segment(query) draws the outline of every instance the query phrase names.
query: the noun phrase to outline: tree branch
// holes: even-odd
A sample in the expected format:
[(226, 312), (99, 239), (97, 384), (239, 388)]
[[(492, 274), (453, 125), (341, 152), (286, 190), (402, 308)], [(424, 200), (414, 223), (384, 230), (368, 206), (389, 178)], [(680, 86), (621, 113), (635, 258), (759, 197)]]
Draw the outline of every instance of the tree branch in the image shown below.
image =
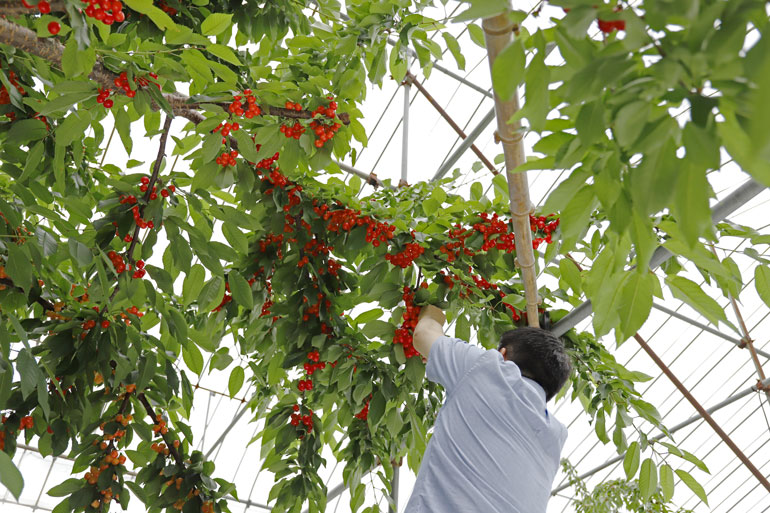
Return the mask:
[[(184, 462), (176, 447), (174, 447), (173, 441), (169, 441), (168, 435), (164, 435), (160, 433), (167, 446), (171, 455), (180, 467), (184, 467)], [(151, 418), (154, 424), (159, 424), (157, 417), (151, 405), (144, 394), (143, 392), (136, 395), (138, 399), (144, 407), (147, 413)]]
[[(55, 311), (54, 305), (42, 297), (38, 296), (34, 301), (42, 306), (45, 310), (50, 311)], [(11, 279), (7, 278), (0, 278), (0, 284), (10, 287), (14, 289), (19, 292), (24, 293), (24, 289), (15, 285)]]
[[(143, 216), (145, 209), (149, 203), (149, 199), (154, 187), (158, 180), (162, 161), (165, 156), (165, 150), (173, 116), (167, 115), (160, 141), (158, 154), (154, 166), (152, 174), (143, 198), (144, 203), (140, 208), (140, 216)], [(137, 244), (140, 227), (136, 225), (131, 244), (126, 254), (126, 259), (133, 264), (133, 252)], [(118, 289), (113, 292), (113, 298)]]
[[(54, 38), (38, 38), (35, 32), (5, 19), (0, 19), (0, 42), (45, 59), (61, 69), (64, 47)], [(185, 118), (195, 123), (199, 122), (204, 118), (199, 114), (193, 116), (194, 110), (200, 108), (201, 103), (191, 101), (190, 97), (176, 93), (164, 93), (163, 97), (170, 105), (174, 114)], [(118, 76), (105, 68), (101, 62), (97, 60), (89, 77), (100, 85), (104, 89), (122, 92), (123, 90), (115, 85), (114, 81)], [(298, 111), (277, 107), (259, 105), (264, 114), (295, 119), (311, 119), (315, 116), (311, 111), (305, 110)], [(343, 124), (347, 125), (351, 122), (348, 113), (338, 113), (337, 116)], [(160, 106), (155, 104), (154, 108), (159, 110)], [(226, 107), (222, 102), (221, 106)]]

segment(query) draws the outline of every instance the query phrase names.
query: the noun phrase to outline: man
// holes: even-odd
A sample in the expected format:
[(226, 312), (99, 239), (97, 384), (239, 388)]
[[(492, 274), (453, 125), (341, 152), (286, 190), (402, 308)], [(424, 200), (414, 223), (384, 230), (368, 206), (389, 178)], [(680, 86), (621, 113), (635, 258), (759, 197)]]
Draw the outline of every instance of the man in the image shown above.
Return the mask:
[(446, 398), (435, 424), (406, 513), (544, 513), (567, 434), (566, 428), (547, 411), (546, 402), (556, 395), (567, 380), (571, 367), (562, 342), (550, 332), (535, 328), (521, 328), (503, 333), (498, 351), (485, 349), (443, 335), (444, 313), (434, 305), (422, 308), (414, 334), (414, 346), (427, 361), (426, 378), (444, 386)]

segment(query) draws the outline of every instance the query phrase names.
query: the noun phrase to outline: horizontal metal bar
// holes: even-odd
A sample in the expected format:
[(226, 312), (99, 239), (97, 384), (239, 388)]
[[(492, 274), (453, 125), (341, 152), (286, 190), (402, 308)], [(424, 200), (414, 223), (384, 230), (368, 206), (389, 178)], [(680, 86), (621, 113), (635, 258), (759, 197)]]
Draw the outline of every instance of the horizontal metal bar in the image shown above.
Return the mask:
[[(667, 314), (690, 324), (696, 327), (723, 339), (732, 343), (741, 348), (746, 347), (742, 340), (736, 337), (732, 337), (713, 328), (705, 324), (701, 323), (682, 314), (654, 302), (653, 303), (652, 307)], [(770, 359), (770, 353), (757, 349), (756, 352), (760, 355), (767, 359)]]
[(436, 173), (431, 180), (434, 181), (443, 177), (454, 165), (459, 159), (471, 146), (475, 141), (483, 132), (495, 119), (495, 108), (493, 107), (484, 117), (480, 122), (468, 135), (460, 144)]
[[(749, 388), (742, 391), (705, 410), (711, 414), (759, 390), (758, 385), (754, 385)], [(594, 468), (579, 476), (578, 479), (583, 480), (600, 471), (610, 466), (623, 460), (626, 455), (619, 455)], [(701, 414), (697, 414), (692, 417), (668, 429), (671, 434), (684, 428), (703, 418)], [(555, 488), (551, 492), (551, 496), (569, 487), (568, 483)], [(662, 433), (649, 440), (657, 441), (667, 437)], [(763, 386), (770, 386), (770, 377), (762, 382)]]

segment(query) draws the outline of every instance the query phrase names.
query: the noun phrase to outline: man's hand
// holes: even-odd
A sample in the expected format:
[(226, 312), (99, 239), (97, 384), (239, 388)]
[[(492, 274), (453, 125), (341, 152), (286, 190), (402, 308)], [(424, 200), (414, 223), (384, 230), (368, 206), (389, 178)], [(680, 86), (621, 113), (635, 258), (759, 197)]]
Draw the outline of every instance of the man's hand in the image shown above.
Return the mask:
[(422, 307), (418, 319), (418, 326), (420, 321), (421, 321), (425, 318), (429, 318), (434, 320), (443, 326), (446, 321), (446, 317), (443, 311), (437, 307), (433, 305), (429, 305)]
[(413, 344), (415, 348), (424, 358), (428, 357), (431, 348), (433, 344), (439, 337), (443, 335), (443, 325), (446, 319), (443, 311), (435, 306), (428, 305), (421, 308), (418, 322), (413, 335)]

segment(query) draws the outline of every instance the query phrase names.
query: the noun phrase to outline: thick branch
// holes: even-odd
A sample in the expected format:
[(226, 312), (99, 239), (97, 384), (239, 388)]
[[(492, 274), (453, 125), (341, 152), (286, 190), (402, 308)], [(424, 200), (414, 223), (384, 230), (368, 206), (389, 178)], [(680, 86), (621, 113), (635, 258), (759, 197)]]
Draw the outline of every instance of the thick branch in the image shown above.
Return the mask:
[[(143, 198), (144, 203), (140, 208), (140, 216), (143, 216), (145, 210), (149, 202), (153, 189), (158, 181), (162, 161), (165, 156), (165, 150), (173, 116), (167, 115), (160, 141), (158, 154), (154, 166), (152, 174)], [(133, 264), (133, 252), (136, 246), (139, 234), (140, 227), (136, 225), (131, 244), (126, 254), (126, 259)], [(113, 293), (113, 297), (117, 290)]]
[[(54, 305), (40, 296), (38, 296), (34, 301), (42, 306), (45, 310), (50, 311), (55, 311)], [(24, 290), (20, 287), (16, 286), (11, 279), (7, 278), (0, 278), (0, 284), (10, 287), (19, 292), (24, 293)]]
[[(61, 63), (64, 47), (54, 38), (38, 38), (35, 32), (5, 19), (0, 19), (0, 43), (6, 44), (42, 58), (61, 68)], [(182, 116), (195, 123), (200, 122), (202, 116), (193, 116), (194, 109), (200, 108), (200, 103), (192, 102), (188, 96), (176, 93), (166, 93), (162, 95), (170, 105), (175, 115)], [(105, 68), (101, 62), (97, 60), (89, 77), (105, 89), (123, 92), (113, 83), (118, 76)], [(264, 114), (296, 119), (311, 119), (315, 116), (311, 111), (305, 110), (297, 111), (278, 107), (261, 105), (260, 108)], [(348, 113), (340, 113), (336, 115), (345, 126), (351, 122)], [(161, 108), (155, 104), (156, 109)], [(1, 9), (0, 14), (5, 13)], [(221, 104), (224, 108), (227, 104)]]
[[(180, 467), (184, 467), (184, 462), (176, 447), (174, 447), (173, 441), (170, 440), (168, 436), (161, 433), (161, 435), (175, 461)], [(159, 424), (156, 413), (147, 399), (143, 392), (136, 395), (138, 399), (144, 407), (148, 415), (152, 420), (155, 425)]]

